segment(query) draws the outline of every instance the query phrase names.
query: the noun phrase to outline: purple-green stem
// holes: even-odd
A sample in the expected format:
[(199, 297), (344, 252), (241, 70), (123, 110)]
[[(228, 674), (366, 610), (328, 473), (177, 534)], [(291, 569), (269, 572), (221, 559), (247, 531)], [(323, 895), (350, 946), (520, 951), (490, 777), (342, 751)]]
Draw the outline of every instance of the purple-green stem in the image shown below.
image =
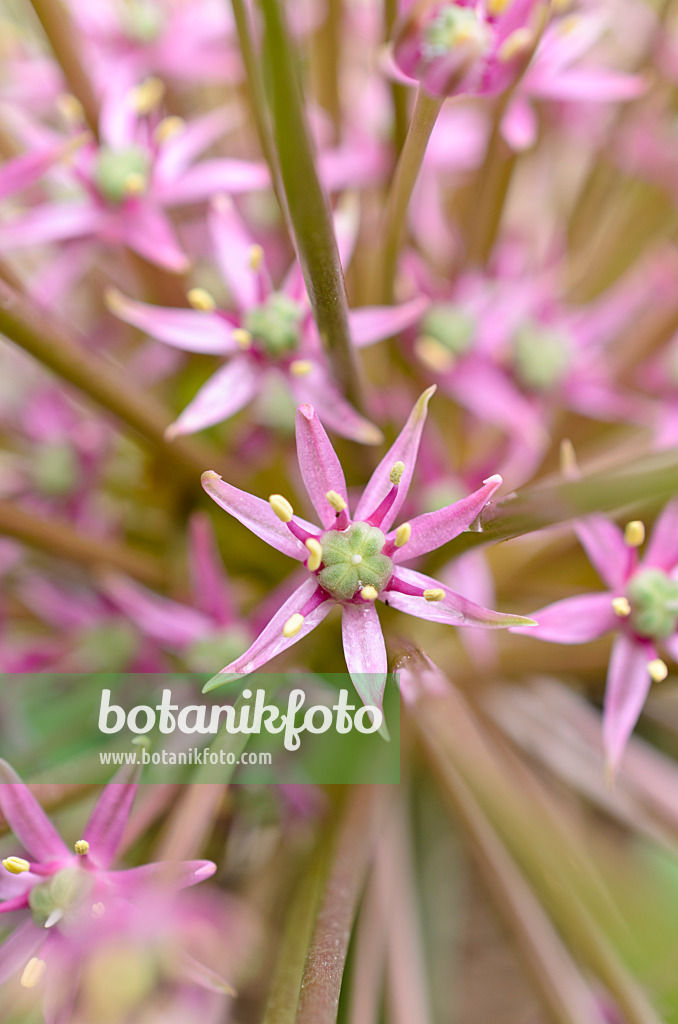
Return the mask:
[(428, 143), (444, 100), (431, 97), (423, 88), (419, 87), (407, 135), (396, 168), (383, 215), (381, 234), (380, 299), (385, 302), (392, 302), (394, 298), (396, 273), (400, 251), (402, 245), (409, 202), (420, 171)]

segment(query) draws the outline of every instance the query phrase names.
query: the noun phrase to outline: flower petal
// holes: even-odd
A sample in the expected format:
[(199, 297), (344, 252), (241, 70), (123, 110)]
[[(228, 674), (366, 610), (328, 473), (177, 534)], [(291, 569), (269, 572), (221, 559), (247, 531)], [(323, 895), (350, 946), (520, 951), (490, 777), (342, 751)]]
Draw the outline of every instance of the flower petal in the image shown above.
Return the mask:
[(233, 359), (214, 373), (202, 387), (176, 420), (165, 432), (168, 439), (184, 434), (190, 434), (221, 422), (233, 415), (250, 402), (257, 392), (260, 376), (256, 366), (247, 356), (240, 356)]
[(0, 986), (28, 963), (31, 958), (36, 955), (44, 943), (47, 937), (45, 930), (38, 927), (30, 918), (16, 928), (5, 940), (0, 946)]
[(104, 222), (104, 215), (93, 203), (77, 201), (69, 202), (44, 203), (34, 207), (28, 212), (4, 223), (0, 228), (0, 246), (4, 249), (11, 249), (39, 245), (87, 236), (95, 235), (101, 228)]
[(377, 611), (373, 604), (347, 604), (342, 607), (342, 639), (347, 666), (356, 690), (364, 704), (377, 706), (381, 711), (387, 672), (387, 658), (383, 634)]
[(161, 146), (154, 169), (154, 176), (162, 181), (178, 178), (195, 160), (234, 125), (239, 115), (234, 108), (222, 107), (194, 119), (185, 124), (181, 130), (167, 139)]
[(106, 594), (143, 634), (175, 650), (179, 650), (208, 635), (215, 625), (208, 616), (197, 610), (155, 593), (142, 585), (119, 573), (107, 572), (102, 577), (102, 586)]
[(458, 626), (489, 628), (506, 628), (529, 625), (533, 621), (522, 616), (497, 612), (483, 607), (454, 592), (442, 583), (421, 573), (398, 566), (393, 576), (404, 583), (423, 589), (442, 589), (446, 595), (441, 601), (429, 602), (423, 597), (407, 595), (393, 590), (384, 591), (379, 597), (388, 605), (413, 616), (431, 621)]
[(537, 625), (528, 629), (520, 628), (511, 629), (515, 633), (523, 633), (541, 640), (564, 644), (576, 644), (590, 642), (619, 626), (619, 620), (614, 611), (612, 604), (612, 596), (608, 593), (594, 593), (568, 598), (554, 603), (534, 613)]
[(263, 190), (270, 185), (270, 177), (267, 167), (262, 163), (237, 159), (222, 158), (202, 161), (187, 170), (179, 177), (171, 181), (166, 181), (159, 185), (157, 198), (165, 205), (171, 206), (201, 202), (220, 192), (236, 194)]
[(232, 338), (233, 328), (224, 317), (215, 312), (205, 312), (191, 309), (159, 307), (127, 298), (115, 289), (110, 289), (106, 294), (106, 302), (111, 312), (120, 319), (143, 331), (150, 336), (165, 343), (186, 351), (210, 354), (226, 355), (238, 349)]
[(346, 484), (342, 467), (331, 443), (312, 405), (304, 404), (297, 409), (296, 420), (296, 440), (298, 461), (304, 484), (310, 499), (323, 525), (327, 530), (334, 524), (336, 513), (325, 497), (328, 491), (334, 490), (348, 503)]
[(288, 376), (288, 384), (298, 404), (309, 404), (314, 407), (324, 423), (338, 434), (363, 444), (378, 444), (384, 439), (379, 428), (359, 414), (340, 392), (323, 367), (315, 362), (308, 374), (302, 377)]
[(209, 204), (208, 225), (219, 268), (232, 296), (234, 302), (240, 311), (245, 311), (256, 305), (260, 300), (258, 275), (251, 265), (250, 254), (254, 241), (230, 198), (221, 194)]
[(125, 242), (134, 251), (151, 262), (176, 273), (182, 273), (189, 269), (189, 260), (181, 249), (170, 221), (161, 209), (152, 206), (146, 202), (140, 201), (134, 204), (134, 210), (125, 211), (123, 230)]
[(502, 483), (502, 476), (496, 475), (487, 480), (482, 487), (467, 497), (442, 509), (421, 515), (410, 521), (411, 535), (406, 544), (396, 550), (393, 557), (396, 562), (402, 562), (433, 550), (442, 546), (469, 528)]
[(597, 514), (575, 521), (574, 527), (578, 540), (584, 549), (589, 560), (602, 580), (611, 588), (618, 589), (624, 586), (629, 566), (629, 550), (625, 543), (623, 534), (617, 525), (602, 514)]
[(6, 761), (0, 759), (0, 810), (14, 834), (29, 854), (39, 862), (43, 863), (72, 857), (71, 853), (28, 788)]
[(365, 307), (349, 310), (349, 321), (351, 336), (354, 346), (365, 347), (398, 334), (416, 322), (423, 314), (431, 302), (428, 298), (421, 296), (399, 306)]
[(655, 567), (668, 571), (672, 570), (678, 562), (678, 500), (674, 499), (668, 503), (658, 517), (653, 528), (643, 559), (643, 565)]
[[(239, 489), (222, 480), (215, 471), (208, 471), (202, 475), (202, 486), (214, 501), (266, 543), (287, 555), (300, 561), (304, 561), (308, 553), (301, 541), (294, 537), (285, 524), (279, 520), (268, 502)], [(318, 533), (317, 527), (295, 516), (295, 520), (310, 533)]]
[(300, 631), (291, 637), (284, 637), (282, 628), (292, 615), (300, 612), (307, 602), (319, 589), (314, 577), (310, 577), (301, 584), (275, 614), (246, 652), (223, 669), (205, 685), (203, 692), (207, 692), (240, 676), (250, 674), (295, 644), (315, 628), (326, 616), (335, 604), (332, 600), (325, 600), (305, 616)]
[(164, 890), (178, 891), (199, 883), (213, 876), (216, 871), (216, 866), (213, 862), (205, 860), (194, 860), (177, 862), (155, 862), (124, 870), (112, 872), (109, 877), (116, 883), (121, 884), (126, 889), (146, 889), (150, 885), (158, 885)]
[(189, 524), (189, 567), (191, 574), (193, 601), (195, 607), (208, 616), (211, 622), (224, 626), (234, 623), (237, 618), (235, 607), (230, 592), (230, 585), (225, 572), (211, 519), (206, 513), (196, 512), (191, 517)]
[(624, 633), (616, 638), (613, 646), (608, 673), (603, 710), (603, 740), (610, 768), (614, 773), (619, 766), (624, 749), (642, 710), (651, 685), (651, 679), (646, 665), (657, 655), (652, 645), (638, 640)]
[(90, 845), (89, 858), (100, 868), (107, 869), (114, 858), (123, 836), (137, 790), (136, 769), (131, 770), (127, 766), (118, 772), (114, 778), (104, 789), (83, 832), (83, 837)]
[(396, 462), (403, 462), (405, 467), (400, 482), (397, 495), (393, 504), (384, 519), (381, 527), (383, 531), (389, 530), (394, 521), (406, 497), (414, 470), (421, 436), (427, 413), (428, 403), (436, 389), (435, 385), (423, 392), (417, 401), (403, 429), (386, 455), (381, 461), (373, 473), (361, 497), (355, 512), (354, 519), (359, 520), (365, 519), (375, 510), (390, 491), (392, 486), (390, 476), (393, 467)]

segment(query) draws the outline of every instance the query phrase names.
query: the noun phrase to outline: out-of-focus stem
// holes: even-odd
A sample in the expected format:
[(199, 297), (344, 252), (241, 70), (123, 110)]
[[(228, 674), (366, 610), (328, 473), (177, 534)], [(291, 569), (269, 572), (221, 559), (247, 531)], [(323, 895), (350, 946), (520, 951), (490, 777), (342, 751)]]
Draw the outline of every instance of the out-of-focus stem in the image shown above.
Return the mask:
[(295, 55), (288, 36), (280, 0), (260, 0), (265, 22), (264, 50), (265, 66), (270, 77), (269, 102), (272, 113), (274, 135), (282, 180), (294, 239), (318, 330), (339, 386), (355, 406), (361, 405), (357, 366), (349, 329), (346, 289), (328, 201), (317, 173), (298, 75)]
[(339, 50), (342, 37), (342, 0), (326, 0), (327, 16), (315, 34), (311, 50), (311, 71), (318, 103), (331, 116), (334, 132), (334, 141), (339, 142), (341, 123), (341, 108), (339, 84), (339, 67), (340, 61)]
[(33, 8), (40, 22), (71, 91), (81, 104), (87, 123), (94, 135), (98, 136), (98, 104), (95, 92), (78, 47), (78, 34), (73, 25), (69, 14), (60, 0), (31, 0)]
[(108, 566), (122, 571), (145, 583), (156, 585), (165, 582), (165, 573), (159, 562), (149, 555), (122, 544), (85, 535), (68, 523), (54, 518), (46, 519), (39, 517), (4, 499), (0, 504), (0, 534), (13, 537), (31, 546), (55, 556), (90, 566)]
[(484, 265), (490, 256), (499, 227), (516, 159), (501, 135), (501, 125), (508, 102), (508, 96), (498, 99), (484, 161), (472, 188), (467, 207), (463, 229), (466, 239), (465, 256), (469, 265)]
[[(408, 122), (408, 96), (410, 92), (409, 88), (393, 80), (389, 86), (391, 94), (394, 122), (393, 129), (393, 137), (396, 154), (400, 154), (407, 136)], [(384, 38), (388, 39), (392, 37), (394, 28), (398, 15), (398, 0), (385, 0), (384, 9)]]
[(384, 212), (382, 231), (381, 274), (381, 299), (386, 302), (393, 301), (398, 258), (402, 244), (408, 205), (418, 177), (430, 136), (444, 100), (431, 97), (420, 86), (408, 132), (396, 169)]
[(158, 449), (164, 460), (183, 476), (197, 481), (203, 470), (214, 462), (215, 454), (193, 441), (181, 438), (168, 445), (164, 438), (164, 431), (173, 419), (163, 405), (140, 389), (112, 363), (90, 352), (47, 313), (35, 308), (29, 301), (0, 279), (0, 331), (54, 372), (141, 435)]

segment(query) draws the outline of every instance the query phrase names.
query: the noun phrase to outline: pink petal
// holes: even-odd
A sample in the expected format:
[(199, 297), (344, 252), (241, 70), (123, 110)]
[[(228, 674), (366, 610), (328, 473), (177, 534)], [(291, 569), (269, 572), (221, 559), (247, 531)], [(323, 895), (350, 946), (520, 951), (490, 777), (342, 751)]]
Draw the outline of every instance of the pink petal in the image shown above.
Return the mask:
[(71, 858), (72, 854), (63, 841), (26, 785), (22, 783), (19, 777), (7, 762), (0, 760), (0, 810), (16, 837), (29, 854), (41, 863)]
[(533, 107), (526, 98), (516, 95), (510, 104), (501, 124), (501, 134), (513, 151), (520, 152), (531, 148), (537, 140), (539, 127), (536, 113)]
[(191, 517), (189, 524), (189, 566), (195, 606), (213, 622), (222, 625), (230, 625), (237, 619), (230, 591), (230, 585), (226, 576), (210, 516), (201, 512), (196, 512)]
[(0, 199), (4, 199), (13, 194), (28, 187), (38, 181), (64, 154), (68, 147), (61, 143), (55, 146), (51, 146), (21, 155), (8, 160), (0, 167)]
[(0, 946), (0, 985), (4, 983), (27, 964), (29, 960), (39, 952), (47, 937), (44, 929), (39, 928), (30, 918), (17, 927), (5, 940)]
[(115, 74), (109, 76), (103, 93), (99, 118), (99, 133), (103, 143), (112, 148), (119, 149), (135, 143), (135, 130), (139, 117), (132, 102), (130, 102), (130, 91), (135, 85), (134, 76), (124, 63), (120, 62), (116, 66)]
[(440, 582), (421, 573), (398, 566), (394, 573), (395, 578), (403, 582), (422, 589), (442, 589), (445, 593), (444, 600), (429, 603), (424, 597), (406, 595), (393, 590), (384, 591), (379, 597), (388, 605), (413, 616), (431, 621), (458, 626), (490, 628), (504, 628), (527, 625), (529, 621), (521, 616), (497, 612), (480, 606), (456, 593)]
[(626, 581), (629, 563), (629, 550), (624, 541), (623, 533), (616, 524), (601, 514), (596, 514), (574, 522), (575, 532), (590, 561), (603, 581), (614, 590), (621, 589)]
[(296, 416), (296, 440), (298, 461), (305, 487), (312, 503), (324, 527), (328, 529), (333, 525), (336, 515), (325, 496), (329, 490), (334, 490), (348, 503), (346, 484), (342, 467), (329, 439), (312, 406), (306, 404), (299, 407)]
[(135, 777), (136, 771), (124, 767), (104, 789), (81, 836), (91, 844), (88, 856), (94, 864), (103, 869), (107, 869), (115, 856), (123, 836), (129, 817), (137, 789), (137, 781), (124, 781)]
[(47, 203), (33, 208), (27, 213), (14, 218), (0, 227), (0, 246), (4, 249), (9, 249), (39, 245), (75, 238), (94, 235), (100, 230), (104, 222), (104, 214), (93, 203), (71, 202)]
[(546, 641), (565, 644), (575, 644), (591, 642), (608, 632), (618, 628), (620, 620), (615, 614), (612, 604), (612, 596), (608, 593), (595, 593), (568, 598), (554, 603), (534, 613), (538, 626), (527, 628), (516, 628), (511, 632), (522, 633)]
[(372, 513), (391, 490), (390, 474), (395, 463), (400, 461), (404, 463), (404, 469), (395, 501), (385, 517), (381, 527), (385, 532), (391, 527), (407, 495), (414, 470), (421, 436), (427, 413), (428, 404), (436, 386), (432, 386), (422, 393), (412, 410), (405, 426), (386, 455), (373, 473), (362, 495), (355, 512), (354, 520), (363, 520)]
[(233, 327), (216, 312), (206, 312), (189, 309), (160, 307), (130, 299), (111, 289), (107, 294), (107, 302), (110, 310), (122, 320), (163, 342), (186, 351), (222, 355), (229, 354), (238, 348), (232, 338)]
[(436, 511), (421, 515), (410, 521), (411, 535), (406, 544), (395, 550), (394, 560), (399, 563), (441, 547), (469, 528), (502, 483), (502, 479), (498, 474), (487, 480), (482, 487), (467, 497), (451, 505)]
[(156, 862), (129, 869), (110, 873), (109, 878), (125, 892), (125, 890), (146, 889), (150, 886), (158, 885), (164, 891), (178, 891), (199, 883), (213, 876), (217, 868), (213, 862), (205, 860), (176, 862)]
[(381, 711), (387, 671), (387, 658), (383, 634), (377, 611), (373, 604), (347, 604), (342, 607), (342, 639), (347, 666), (356, 690), (364, 704), (377, 706)]
[(431, 302), (428, 298), (422, 296), (402, 305), (390, 307), (365, 307), (349, 310), (349, 322), (352, 341), (358, 347), (364, 347), (398, 334), (416, 322), (423, 314)]
[(617, 771), (626, 744), (639, 717), (651, 686), (651, 679), (646, 664), (657, 656), (652, 645), (623, 633), (614, 640), (608, 673), (603, 711), (603, 740), (611, 771)]
[(172, 136), (163, 143), (155, 164), (154, 175), (158, 180), (165, 181), (179, 177), (193, 162), (198, 157), (234, 125), (238, 116), (237, 112), (230, 108), (220, 108), (205, 115), (196, 118), (186, 123), (181, 131)]
[(218, 193), (239, 194), (262, 190), (270, 186), (270, 176), (267, 168), (264, 164), (251, 161), (224, 158), (203, 161), (190, 168), (180, 177), (172, 181), (165, 181), (159, 185), (159, 196), (163, 204), (170, 205), (188, 204), (203, 201)]
[(177, 651), (209, 634), (215, 624), (203, 613), (155, 593), (138, 583), (122, 575), (110, 572), (102, 578), (102, 585), (106, 593), (113, 602), (143, 634)]
[[(203, 488), (214, 501), (266, 543), (287, 555), (300, 561), (306, 560), (308, 553), (301, 541), (294, 537), (285, 524), (279, 520), (268, 502), (239, 489), (225, 482), (213, 470), (203, 474), (202, 481)], [(305, 529), (314, 534), (318, 533), (318, 528), (295, 515), (295, 520)]]
[(643, 559), (643, 565), (655, 567), (668, 571), (672, 571), (678, 562), (678, 499), (674, 499), (668, 503), (655, 522)]
[(315, 577), (310, 577), (299, 586), (275, 614), (246, 652), (226, 667), (206, 685), (203, 692), (207, 692), (242, 675), (247, 675), (257, 670), (277, 656), (286, 651), (313, 630), (327, 615), (334, 606), (333, 600), (325, 600), (305, 616), (301, 629), (296, 635), (290, 638), (283, 636), (283, 626), (293, 614), (300, 613), (306, 602), (312, 598), (318, 589)]
[(254, 241), (247, 228), (237, 212), (232, 201), (226, 196), (219, 196), (210, 204), (208, 222), (212, 242), (221, 273), (229, 289), (235, 304), (240, 311), (244, 311), (258, 304), (260, 300), (258, 275), (250, 266), (250, 252)]
[(176, 273), (184, 273), (189, 267), (189, 260), (180, 247), (170, 221), (162, 211), (145, 202), (137, 202), (133, 210), (125, 210), (123, 228), (124, 240), (130, 248), (149, 261)]
[(544, 77), (530, 86), (530, 93), (537, 98), (561, 101), (594, 102), (616, 102), (634, 99), (647, 91), (647, 81), (641, 76), (603, 70), (583, 69), (570, 69), (559, 75), (551, 77)]
[(323, 367), (316, 362), (312, 364), (311, 372), (302, 377), (289, 376), (287, 382), (298, 404), (311, 404), (326, 425), (340, 435), (363, 444), (379, 444), (383, 438), (380, 430), (372, 423), (359, 414), (340, 392)]
[(468, 357), (460, 360), (444, 379), (445, 390), (450, 394), (464, 407), (484, 421), (495, 424), (510, 433), (518, 433), (529, 436), (534, 443), (543, 447), (550, 440), (542, 424), (542, 419), (538, 412), (509, 379), (503, 370), (484, 359)]
[(226, 420), (250, 402), (257, 392), (260, 378), (259, 372), (255, 364), (246, 356), (234, 358), (210, 377), (197, 394), (172, 425), (167, 429), (166, 435), (168, 439), (184, 434), (193, 433)]

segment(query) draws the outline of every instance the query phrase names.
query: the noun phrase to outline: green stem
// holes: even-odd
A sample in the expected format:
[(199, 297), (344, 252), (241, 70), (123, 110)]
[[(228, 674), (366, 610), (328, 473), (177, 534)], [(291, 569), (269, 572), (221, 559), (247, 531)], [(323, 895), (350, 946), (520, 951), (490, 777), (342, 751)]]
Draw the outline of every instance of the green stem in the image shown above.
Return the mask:
[(31, 0), (33, 8), (40, 22), (71, 91), (81, 104), (87, 124), (96, 137), (98, 133), (99, 106), (93, 86), (78, 48), (78, 37), (69, 15), (61, 0)]
[(393, 300), (398, 259), (402, 243), (408, 206), (424, 157), (430, 136), (444, 100), (431, 97), (420, 86), (408, 132), (397, 166), (385, 208), (382, 233), (381, 297), (386, 303)]
[(499, 227), (516, 159), (501, 135), (501, 126), (508, 104), (509, 94), (499, 100), (495, 108), (491, 131), (484, 162), (472, 187), (472, 194), (467, 204), (464, 231), (466, 239), (466, 262), (472, 265), (484, 265), (490, 256)]
[(361, 407), (360, 391), (356, 359), (350, 336), (346, 290), (328, 199), (318, 178), (299, 80), (296, 57), (289, 40), (280, 0), (260, 0), (265, 22), (264, 63), (269, 76), (269, 103), (272, 114), (274, 135), (282, 180), (295, 244), (318, 330), (338, 384), (354, 405)]
[(47, 313), (33, 307), (30, 301), (0, 279), (0, 332), (50, 369), (141, 435), (159, 451), (162, 457), (174, 470), (196, 482), (204, 469), (215, 462), (214, 454), (194, 441), (180, 438), (168, 445), (163, 434), (173, 418), (162, 404), (141, 390), (113, 363), (91, 352)]

